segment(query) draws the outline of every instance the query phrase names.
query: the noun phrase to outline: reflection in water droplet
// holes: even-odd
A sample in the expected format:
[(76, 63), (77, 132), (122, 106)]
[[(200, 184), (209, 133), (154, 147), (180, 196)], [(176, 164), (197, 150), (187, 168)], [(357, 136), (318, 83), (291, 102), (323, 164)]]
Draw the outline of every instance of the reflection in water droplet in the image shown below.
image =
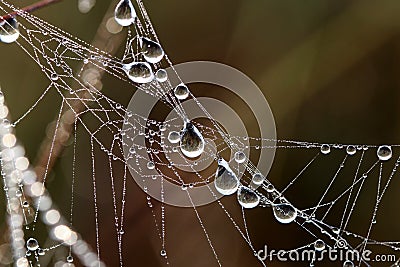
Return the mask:
[(164, 52), (162, 48), (159, 43), (153, 41), (145, 37), (141, 37), (139, 40), (140, 42), (141, 50), (143, 54), (144, 59), (148, 62), (154, 64), (160, 62), (161, 60), (164, 56)]
[(314, 243), (314, 247), (316, 251), (323, 251), (325, 248), (325, 242), (320, 239), (316, 240)]
[(243, 186), (241, 186), (238, 191), (237, 194), (237, 198), (240, 205), (244, 208), (253, 208), (257, 206), (259, 204), (260, 198), (254, 191), (247, 187)]
[(238, 189), (240, 183), (237, 177), (233, 172), (229, 166), (229, 165), (224, 159), (220, 158), (218, 161), (218, 166), (215, 177), (214, 184), (218, 192), (224, 195), (230, 195), (236, 192)]
[(389, 160), (392, 156), (392, 151), (391, 146), (383, 145), (381, 146), (379, 146), (377, 151), (377, 155), (380, 161), (385, 161)]
[(261, 185), (264, 182), (265, 178), (261, 173), (255, 173), (252, 178), (252, 182), (257, 185)]
[(189, 95), (189, 90), (187, 86), (183, 84), (179, 84), (179, 85), (175, 87), (174, 94), (179, 100), (183, 100), (186, 99)]
[(150, 161), (147, 163), (147, 168), (150, 169), (150, 170), (155, 168), (155, 166), (154, 162)]
[(327, 144), (323, 144), (320, 148), (322, 154), (329, 154), (330, 152), (330, 146)]
[(128, 76), (133, 82), (138, 83), (147, 83), (151, 82), (154, 78), (154, 75), (150, 65), (146, 62), (133, 62), (128, 64), (127, 64), (123, 67), (126, 72)]
[(170, 143), (178, 143), (180, 140), (180, 136), (179, 132), (173, 131), (171, 131), (168, 135), (168, 139)]
[(184, 128), (181, 130), (180, 139), (180, 147), (182, 152), (186, 157), (193, 158), (200, 156), (203, 152), (204, 150), (205, 142), (203, 137), (199, 130), (190, 122), (185, 122)]
[(346, 151), (348, 155), (353, 155), (355, 154), (357, 150), (355, 146), (351, 145), (349, 145), (348, 147), (347, 145)]
[(26, 243), (26, 246), (29, 251), (34, 251), (39, 248), (39, 245), (37, 240), (33, 238), (29, 238)]
[(281, 203), (283, 204), (277, 204), (273, 206), (273, 210), (275, 218), (281, 223), (287, 224), (292, 222), (296, 219), (297, 215), (297, 211), (292, 205), (285, 203)]
[(15, 42), (18, 38), (20, 34), (18, 27), (18, 23), (16, 19), (12, 17), (6, 20), (0, 22), (0, 41), (6, 43), (10, 43)]
[(236, 152), (234, 156), (235, 160), (237, 163), (241, 163), (245, 162), (246, 158), (246, 155), (241, 151), (237, 151), (239, 152)]
[(167, 71), (163, 69), (160, 69), (156, 71), (155, 76), (157, 81), (160, 82), (165, 82), (167, 79), (168, 78)]
[(128, 26), (134, 23), (135, 22), (136, 14), (134, 7), (130, 0), (121, 0), (117, 5), (115, 9), (114, 15), (116, 22), (122, 26)]

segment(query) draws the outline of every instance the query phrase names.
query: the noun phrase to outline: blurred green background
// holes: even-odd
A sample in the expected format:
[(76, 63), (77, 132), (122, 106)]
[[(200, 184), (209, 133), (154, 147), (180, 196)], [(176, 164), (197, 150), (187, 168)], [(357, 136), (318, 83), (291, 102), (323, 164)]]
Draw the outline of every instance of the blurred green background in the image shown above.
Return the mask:
[[(217, 61), (237, 68), (253, 79), (262, 90), (269, 103), (275, 117), (278, 138), (331, 143), (372, 144), (399, 144), (400, 123), (397, 117), (400, 108), (400, 74), (400, 2), (395, 0), (319, 1), (236, 0), (200, 1), (153, 0), (144, 2), (163, 46), (174, 63), (198, 60)], [(37, 66), (20, 48), (13, 44), (0, 44), (0, 57), (3, 63), (0, 74), (0, 83), (13, 118), (19, 117), (45, 89), (48, 83)], [(159, 255), (160, 246), (154, 227), (153, 218), (146, 204), (144, 193), (131, 181), (128, 185), (127, 227), (124, 239), (125, 265), (163, 266), (164, 262)], [(168, 207), (167, 216), (167, 249), (171, 266), (216, 266), (216, 262), (192, 210)], [(255, 258), (218, 205), (199, 208), (223, 266), (258, 266)], [(114, 2), (99, 0), (88, 14), (82, 14), (78, 9), (78, 1), (66, 0), (33, 13), (45, 20), (90, 43), (106, 11)], [(269, 208), (249, 211), (249, 230), (256, 248), (260, 250), (266, 242), (276, 249), (289, 249), (313, 241), (304, 232), (298, 231), (294, 225), (284, 226), (275, 224)], [(51, 96), (17, 127), (17, 136), (25, 145), (29, 158), (34, 161), (41, 142), (45, 137), (47, 124), (57, 116), (60, 101), (52, 101)], [(322, 194), (340, 161), (334, 154), (330, 160), (321, 161), (288, 197), (306, 207)], [(397, 225), (398, 213), (395, 208), (399, 200), (397, 190), (400, 184), (396, 175), (382, 205), (383, 211), (378, 214), (378, 223), (373, 233), (378, 240), (400, 240), (400, 232)], [(269, 179), (282, 188), (291, 180), (312, 157), (313, 153), (279, 149)], [(100, 203), (103, 257), (108, 266), (118, 266), (117, 249), (113, 225), (106, 225), (113, 218), (109, 193)], [(68, 212), (68, 203), (61, 203), (69, 197), (70, 163), (62, 161), (56, 165), (50, 181), (50, 190), (60, 202), (60, 209)], [(77, 220), (76, 227), (93, 246), (95, 239), (91, 214), (90, 176), (87, 181), (80, 181), (83, 193), (89, 192), (87, 197), (77, 197), (84, 207), (76, 211), (82, 213), (82, 220)], [(103, 80), (103, 92), (126, 105), (133, 91), (115, 86), (121, 83), (106, 75)], [(371, 214), (371, 201), (375, 196), (375, 180), (368, 185), (372, 189), (360, 198), (367, 203), (352, 225), (359, 225), (361, 235), (365, 235), (364, 224)], [(233, 201), (223, 199), (235, 218), (241, 227), (240, 215)], [(35, 1), (9, 1), (22, 7)], [(268, 266), (294, 266), (294, 263), (274, 263)], [(222, 94), (218, 97), (231, 105), (236, 104)], [(350, 174), (343, 178), (353, 180)]]

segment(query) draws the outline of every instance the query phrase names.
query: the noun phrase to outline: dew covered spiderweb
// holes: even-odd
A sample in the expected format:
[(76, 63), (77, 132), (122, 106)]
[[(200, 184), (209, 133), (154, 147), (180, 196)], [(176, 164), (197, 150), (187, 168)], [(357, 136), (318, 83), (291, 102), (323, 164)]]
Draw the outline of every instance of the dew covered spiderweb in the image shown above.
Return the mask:
[[(374, 254), (397, 255), (400, 245), (396, 230), (389, 237), (378, 229), (392, 219), (391, 209), (384, 209), (394, 199), (399, 161), (398, 145), (330, 144), (276, 138), (274, 129), (265, 136), (232, 134), (190, 89), (162, 48), (142, 1), (121, 0), (116, 6), (115, 20), (128, 33), (121, 56), (114, 56), (29, 13), (19, 12), (18, 17), (2, 21), (0, 25), (0, 41), (20, 47), (25, 54), (39, 66), (48, 83), (38, 98), (17, 118), (8, 118), (7, 87), (0, 96), (2, 173), (8, 218), (9, 237), (15, 266), (131, 266), (133, 261), (154, 265), (199, 266), (263, 266), (282, 263), (278, 257), (310, 250), (316, 253), (305, 261), (309, 266), (327, 264), (316, 259), (328, 249), (334, 249), (342, 253), (371, 250)], [(49, 154), (43, 168), (33, 168), (24, 154), (23, 146), (17, 142), (15, 133), (20, 125), (35, 116), (34, 111), (41, 105), (45, 105), (49, 94), (55, 95), (59, 101), (58, 114), (50, 135)], [(58, 180), (50, 179), (58, 142), (65, 142), (64, 171), (69, 178), (68, 185), (62, 185), (66, 197), (60, 204), (52, 191)], [(276, 152), (290, 153), (305, 160), (301, 166), (294, 166), (287, 172), (289, 176), (278, 181), (268, 171)], [(141, 95), (130, 103), (115, 96), (100, 82), (104, 74), (131, 89), (132, 95)], [(348, 259), (343, 257), (333, 262), (334, 266), (372, 266), (366, 259)], [(1, 11), (3, 15), (20, 10), (7, 2), (1, 0)], [(152, 99), (154, 105), (145, 113), (140, 99)], [(262, 258), (259, 252), (267, 247), (272, 258)], [(141, 224), (152, 224), (148, 233), (141, 233)], [(260, 160), (265, 152), (271, 163)], [(193, 117), (193, 106), (202, 117)], [(398, 255), (389, 263), (397, 266)], [(304, 183), (310, 190), (304, 193)], [(285, 250), (282, 255), (277, 255), (279, 250)], [(140, 240), (146, 237), (154, 242)], [(185, 106), (191, 100), (191, 108)]]

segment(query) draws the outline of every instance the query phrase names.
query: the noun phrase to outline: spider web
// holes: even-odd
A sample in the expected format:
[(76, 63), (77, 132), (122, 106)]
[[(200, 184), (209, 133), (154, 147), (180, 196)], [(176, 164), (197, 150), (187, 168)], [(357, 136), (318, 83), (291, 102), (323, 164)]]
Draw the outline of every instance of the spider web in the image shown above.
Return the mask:
[[(110, 261), (109, 265), (129, 266), (132, 259), (128, 246), (130, 235), (128, 229), (137, 235), (126, 215), (130, 207), (147, 205), (158, 241), (158, 256), (164, 264), (197, 266), (190, 258), (198, 259), (206, 255), (209, 264), (220, 266), (234, 266), (238, 260), (233, 253), (243, 254), (249, 265), (267, 265), (268, 261), (257, 258), (258, 251), (267, 245), (272, 257), (271, 264), (279, 264), (278, 249), (286, 250), (282, 255), (309, 250), (317, 251), (308, 261), (310, 266), (317, 264), (321, 249), (336, 249), (344, 253), (355, 250), (361, 254), (368, 249), (376, 253), (394, 254), (400, 247), (397, 237), (387, 237), (375, 230), (380, 224), (380, 216), (390, 216), (380, 212), (387, 201), (384, 196), (391, 190), (400, 160), (394, 152), (391, 160), (380, 160), (377, 156), (378, 145), (331, 144), (266, 138), (250, 136), (231, 136), (208, 112), (190, 91), (189, 98), (194, 100), (206, 119), (193, 122), (205, 138), (205, 149), (200, 158), (194, 161), (187, 158), (180, 151), (179, 145), (169, 137), (171, 132), (179, 132), (188, 116), (182, 102), (174, 94), (171, 75), (180, 80), (167, 54), (160, 63), (151, 64), (153, 71), (170, 67), (169, 78), (162, 82), (156, 79), (144, 84), (133, 83), (128, 77), (124, 67), (133, 61), (144, 61), (138, 38), (145, 37), (159, 42), (142, 1), (136, 1), (139, 18), (133, 26), (129, 27), (124, 51), (121, 57), (115, 57), (30, 14), (22, 12), (18, 16), (20, 37), (15, 43), (39, 66), (49, 83), (40, 96), (22, 115), (11, 122), (7, 120), (8, 107), (3, 103), (2, 142), (2, 168), (16, 266), (33, 266), (38, 264), (103, 266), (103, 254)], [(64, 162), (68, 162), (67, 176), (71, 176), (68, 205), (55, 205), (51, 199), (51, 191), (43, 188), (54, 182), (49, 181), (52, 156), (52, 148), (45, 168), (37, 178), (27, 163), (21, 146), (16, 146), (13, 130), (30, 118), (37, 107), (44, 104), (49, 93), (55, 93), (60, 101), (57, 119), (53, 129), (51, 148), (60, 138), (71, 141)], [(126, 105), (107, 95), (99, 85), (100, 71), (157, 99), (161, 107), (149, 117), (133, 113)], [(269, 175), (257, 189), (254, 185), (253, 176), (259, 172), (253, 160), (262, 150), (276, 150), (278, 154), (283, 151), (308, 160), (288, 171), (290, 179), (275, 182)], [(226, 196), (220, 199), (213, 185), (218, 157), (224, 158), (239, 177), (241, 185), (250, 188), (259, 199), (259, 203), (255, 209), (247, 209), (239, 204), (235, 198)], [(165, 190), (167, 182), (180, 187), (191, 204), (189, 209), (170, 207), (167, 199), (175, 197)], [(199, 208), (193, 201), (192, 189), (205, 185), (215, 202), (209, 206)], [(131, 195), (140, 193), (131, 181), (138, 176), (144, 192), (157, 187), (158, 195), (148, 194), (143, 195), (144, 205)], [(178, 244), (180, 235), (194, 236), (201, 233), (203, 240), (197, 249), (193, 244)], [(189, 232), (178, 232), (180, 217), (191, 220)], [(6, 14), (19, 9), (2, 0), (0, 9)], [(347, 266), (371, 266), (369, 262), (360, 259), (350, 263), (340, 259)], [(89, 228), (82, 226), (85, 209), (93, 219)], [(250, 158), (237, 160), (237, 151), (250, 150)], [(38, 248), (25, 249), (30, 238), (38, 240)], [(185, 246), (196, 250), (185, 257), (180, 255)], [(166, 119), (162, 112), (174, 110), (172, 118)], [(287, 224), (275, 219), (273, 214), (291, 221)], [(93, 251), (81, 237), (92, 239)], [(301, 184), (307, 184), (311, 191), (303, 193)], [(72, 130), (72, 137), (64, 127), (66, 121)], [(268, 235), (273, 231), (279, 232), (279, 239)], [(205, 169), (197, 170), (203, 163), (209, 165)], [(225, 233), (216, 224), (226, 225)], [(291, 240), (293, 232), (301, 239)], [(395, 152), (398, 145), (393, 144), (389, 147)], [(140, 213), (133, 219), (140, 222)], [(111, 207), (103, 204), (107, 198)], [(292, 211), (297, 215), (288, 219)]]

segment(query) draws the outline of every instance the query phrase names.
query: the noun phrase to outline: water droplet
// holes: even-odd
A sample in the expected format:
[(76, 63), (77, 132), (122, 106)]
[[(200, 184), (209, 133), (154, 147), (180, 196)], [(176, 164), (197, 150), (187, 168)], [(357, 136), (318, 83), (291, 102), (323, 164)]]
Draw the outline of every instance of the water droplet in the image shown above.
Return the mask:
[(381, 146), (379, 146), (377, 151), (377, 155), (379, 159), (380, 160), (385, 161), (389, 160), (392, 156), (392, 151), (391, 146), (383, 145)]
[(160, 251), (160, 255), (164, 257), (165, 257), (167, 253), (166, 254), (166, 249), (165, 251), (164, 249)]
[(343, 263), (343, 267), (354, 267), (354, 263), (352, 261), (348, 260), (347, 260)]
[(123, 66), (124, 69), (131, 80), (136, 83), (147, 83), (151, 82), (154, 78), (154, 75), (150, 65), (146, 62), (133, 62)]
[(29, 238), (26, 243), (26, 246), (29, 251), (34, 251), (38, 249), (39, 247), (38, 241), (37, 240), (33, 238)]
[(142, 37), (139, 39), (142, 53), (145, 60), (150, 63), (158, 63), (163, 58), (164, 54), (164, 52), (162, 48), (159, 43), (153, 41), (145, 37)]
[(316, 240), (314, 243), (314, 247), (316, 251), (323, 251), (325, 248), (325, 242), (320, 239)]
[(68, 255), (66, 259), (68, 263), (72, 263), (73, 262), (73, 258), (71, 255), (69, 257)]
[(19, 30), (18, 29), (18, 23), (16, 19), (12, 17), (6, 20), (0, 22), (0, 41), (6, 43), (11, 43), (17, 40), (20, 34)]
[(57, 73), (52, 73), (50, 77), (51, 80), (55, 81), (59, 80), (57, 79), (59, 78)]
[(351, 145), (349, 145), (348, 147), (347, 145), (346, 151), (348, 155), (352, 155), (356, 154), (357, 150), (355, 146)]
[(130, 0), (121, 0), (117, 5), (114, 13), (115, 21), (122, 26), (128, 26), (134, 23), (135, 22), (136, 14), (134, 7)]
[(323, 144), (320, 148), (321, 153), (324, 154), (329, 154), (331, 150), (330, 151), (330, 146), (327, 144)]
[(172, 131), (168, 134), (168, 138), (169, 142), (175, 144), (173, 143), (178, 143), (180, 140), (180, 136), (179, 132), (173, 131)]
[(39, 248), (37, 251), (39, 256), (41, 256), (45, 255), (45, 251), (43, 249)]
[(297, 211), (292, 205), (285, 203), (281, 203), (283, 204), (277, 204), (273, 206), (273, 210), (275, 218), (281, 223), (287, 224), (292, 222), (296, 219), (297, 215)]
[(155, 76), (156, 80), (159, 82), (165, 82), (168, 78), (167, 71), (163, 69), (160, 69), (156, 71)]
[(191, 122), (187, 121), (184, 126), (185, 127), (181, 130), (180, 139), (180, 148), (182, 152), (186, 157), (193, 158), (200, 156), (203, 153), (205, 144), (204, 139), (201, 133), (200, 132)]
[(238, 189), (240, 183), (237, 177), (233, 172), (229, 166), (229, 164), (222, 158), (221, 157), (218, 161), (218, 167), (215, 176), (214, 185), (218, 192), (224, 195), (230, 195), (236, 192)]
[(174, 94), (179, 100), (183, 100), (186, 99), (189, 95), (189, 90), (187, 86), (183, 84), (179, 84), (179, 85), (175, 87)]
[(275, 187), (271, 184), (268, 184), (266, 189), (267, 191), (267, 192), (271, 193), (275, 191)]
[(246, 161), (246, 155), (241, 151), (239, 151), (235, 153), (234, 157), (236, 162), (238, 163), (242, 163)]
[(154, 162), (150, 161), (147, 163), (147, 168), (151, 170), (155, 168), (155, 166)]
[(17, 197), (21, 197), (22, 196), (22, 192), (20, 190), (16, 190), (15, 196)]
[(26, 208), (27, 207), (29, 207), (29, 202), (27, 201), (23, 201), (22, 206)]
[(261, 185), (264, 182), (265, 178), (261, 173), (255, 173), (252, 178), (252, 182), (257, 185)]
[(253, 208), (257, 206), (259, 204), (260, 198), (254, 191), (247, 187), (243, 186), (241, 186), (237, 192), (237, 198), (240, 205), (244, 208)]

